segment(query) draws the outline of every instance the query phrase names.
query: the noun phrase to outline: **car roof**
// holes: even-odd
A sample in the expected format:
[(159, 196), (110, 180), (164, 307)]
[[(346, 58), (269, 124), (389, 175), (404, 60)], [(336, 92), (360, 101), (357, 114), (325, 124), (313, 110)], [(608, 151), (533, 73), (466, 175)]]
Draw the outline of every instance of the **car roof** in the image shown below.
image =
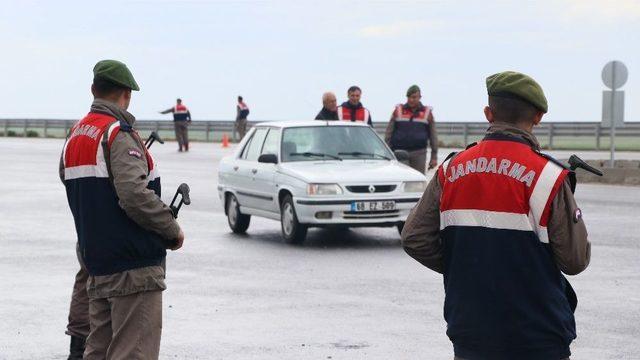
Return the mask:
[(253, 127), (264, 126), (277, 127), (281, 128), (302, 127), (332, 126), (369, 126), (363, 122), (337, 121), (333, 120), (331, 121), (311, 120), (301, 121), (293, 120), (291, 121), (276, 121), (262, 122), (255, 125)]

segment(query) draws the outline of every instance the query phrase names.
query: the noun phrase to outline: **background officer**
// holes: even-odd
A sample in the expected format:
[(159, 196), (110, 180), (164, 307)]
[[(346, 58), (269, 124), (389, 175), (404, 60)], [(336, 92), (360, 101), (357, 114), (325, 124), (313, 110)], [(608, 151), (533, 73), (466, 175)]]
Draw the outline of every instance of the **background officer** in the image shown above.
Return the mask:
[(447, 334), (452, 342), (456, 359), (564, 359), (570, 356), (569, 344), (576, 337), (574, 312), (577, 301), (575, 294), (561, 272), (571, 275), (578, 274), (586, 268), (590, 260), (590, 245), (583, 220), (572, 193), (567, 170), (552, 159), (539, 153), (539, 145), (532, 132), (548, 109), (546, 99), (540, 86), (528, 76), (515, 72), (502, 72), (486, 78), (490, 105), (483, 110), (490, 125), (486, 137), (478, 144), (448, 158), (439, 168), (420, 201), (408, 218), (402, 234), (402, 244), (407, 253), (425, 266), (444, 275), (445, 297), (444, 317), (447, 322)]
[(372, 122), (371, 116), (369, 110), (363, 106), (360, 100), (362, 92), (358, 86), (351, 86), (348, 90), (348, 101), (343, 103), (338, 107), (337, 111), (339, 120), (352, 121), (362, 121), (366, 123), (371, 126)]
[(416, 85), (412, 85), (406, 92), (407, 100), (406, 104), (398, 104), (392, 114), (385, 133), (385, 142), (390, 146), (392, 150), (406, 150), (409, 154), (409, 166), (424, 174), (425, 172), (427, 146), (430, 142), (431, 148), (431, 155), (429, 165), (429, 169), (434, 168), (437, 164), (437, 157), (438, 145), (437, 134), (432, 109), (430, 106), (425, 106), (420, 102), (421, 94), (420, 88)]
[(173, 113), (175, 135), (179, 146), (179, 152), (182, 152), (184, 146), (184, 151), (189, 151), (189, 146), (188, 127), (191, 122), (191, 116), (190, 112), (186, 106), (182, 104), (182, 100), (178, 98), (175, 106), (164, 111), (159, 112), (162, 114)]
[(65, 185), (69, 205), (75, 221), (79, 251), (88, 275), (86, 286), (89, 302), (90, 333), (86, 341), (84, 359), (158, 359), (162, 322), (162, 292), (165, 288), (165, 248), (177, 249), (181, 247), (184, 236), (171, 211), (160, 199), (160, 180), (151, 157), (138, 134), (133, 128), (135, 118), (127, 111), (133, 90), (140, 90), (126, 64), (113, 60), (105, 60), (95, 64), (92, 88), (94, 99), (89, 113), (72, 128), (65, 144), (61, 160), (61, 178)]
[(249, 108), (243, 100), (243, 96), (238, 96), (237, 101), (238, 101), (236, 109), (237, 110), (237, 114), (234, 126), (234, 130), (233, 135), (235, 141), (236, 139), (236, 132), (239, 136), (238, 141), (242, 139), (246, 133), (248, 118), (250, 112)]

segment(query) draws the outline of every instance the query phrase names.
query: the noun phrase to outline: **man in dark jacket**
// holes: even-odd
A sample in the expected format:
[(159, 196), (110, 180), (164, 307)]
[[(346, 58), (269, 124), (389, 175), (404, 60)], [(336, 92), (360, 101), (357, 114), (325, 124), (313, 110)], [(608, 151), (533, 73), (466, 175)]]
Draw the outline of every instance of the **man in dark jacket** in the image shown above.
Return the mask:
[(447, 334), (452, 342), (456, 359), (490, 359), (561, 360), (570, 357), (569, 345), (576, 336), (574, 312), (577, 302), (575, 293), (561, 272), (570, 275), (578, 274), (588, 266), (590, 259), (590, 245), (582, 215), (573, 196), (569, 171), (553, 159), (539, 152), (540, 146), (532, 132), (549, 108), (541, 87), (532, 78), (520, 73), (508, 71), (487, 77), (488, 105), (484, 111), (490, 126), (484, 139), (459, 153), (450, 155), (439, 168), (416, 207), (411, 212), (402, 231), (402, 243), (406, 252), (423, 265), (443, 275), (445, 294), (444, 316), (447, 323)]
[(337, 100), (335, 94), (332, 92), (325, 92), (322, 97), (323, 108), (320, 111), (315, 118), (315, 120), (339, 120), (337, 109)]

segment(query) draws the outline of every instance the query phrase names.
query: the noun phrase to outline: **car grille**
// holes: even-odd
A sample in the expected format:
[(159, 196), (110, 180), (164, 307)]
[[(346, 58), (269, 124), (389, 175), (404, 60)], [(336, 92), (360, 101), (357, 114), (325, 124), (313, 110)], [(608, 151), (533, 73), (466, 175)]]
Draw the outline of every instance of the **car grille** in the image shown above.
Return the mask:
[[(347, 190), (353, 193), (371, 193), (370, 189), (368, 188), (372, 185), (352, 185), (350, 186), (346, 186)], [(391, 192), (395, 190), (397, 186), (395, 185), (373, 185), (375, 189), (374, 193), (384, 193)]]
[(399, 210), (386, 210), (384, 211), (364, 211), (360, 212), (350, 211), (343, 211), (343, 219), (374, 219), (393, 218), (399, 216)]

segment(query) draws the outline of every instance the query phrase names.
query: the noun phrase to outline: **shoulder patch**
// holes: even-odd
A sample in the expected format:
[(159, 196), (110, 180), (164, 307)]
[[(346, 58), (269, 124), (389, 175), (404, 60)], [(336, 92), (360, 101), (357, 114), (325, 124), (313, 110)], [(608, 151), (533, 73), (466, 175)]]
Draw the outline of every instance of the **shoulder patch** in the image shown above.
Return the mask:
[(582, 213), (581, 209), (577, 208), (574, 213), (574, 215), (573, 219), (574, 223), (578, 223), (582, 218)]
[(137, 158), (140, 159), (142, 158), (142, 155), (140, 151), (136, 149), (131, 148), (127, 150), (129, 155)]

